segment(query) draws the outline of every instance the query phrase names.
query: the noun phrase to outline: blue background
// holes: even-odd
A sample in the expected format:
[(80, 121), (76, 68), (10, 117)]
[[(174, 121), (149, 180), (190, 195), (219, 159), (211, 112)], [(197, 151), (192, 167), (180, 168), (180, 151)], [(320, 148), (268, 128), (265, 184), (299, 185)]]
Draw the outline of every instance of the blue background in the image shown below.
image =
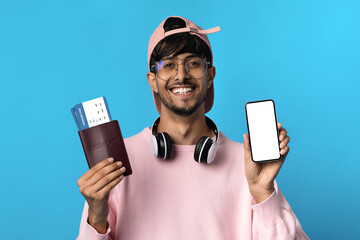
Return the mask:
[(70, 109), (74, 104), (101, 96), (106, 96), (114, 119), (119, 121), (124, 137), (128, 137), (151, 125), (157, 114), (146, 78), (147, 68), (147, 46), (150, 35), (160, 22), (168, 16), (177, 15), (187, 17), (203, 28), (220, 26), (222, 32), (208, 35), (212, 44), (217, 75), (215, 79), (215, 104), (209, 116), (213, 118), (222, 132), (232, 139), (242, 142), (242, 133), (247, 131), (243, 105), (248, 101), (271, 98), (276, 102), (278, 119), (287, 129), (291, 138), (291, 151), (278, 177), (279, 186), (292, 207), (308, 236), (313, 239), (360, 239), (359, 216), (360, 181), (359, 132), (360, 22), (360, 2), (347, 0), (337, 1), (302, 0), (254, 1), (93, 1), (39, 1), (0, 0), (0, 112), (1, 140), (0, 185), (1, 239), (73, 239), (77, 236), (84, 200), (75, 182), (88, 169)]

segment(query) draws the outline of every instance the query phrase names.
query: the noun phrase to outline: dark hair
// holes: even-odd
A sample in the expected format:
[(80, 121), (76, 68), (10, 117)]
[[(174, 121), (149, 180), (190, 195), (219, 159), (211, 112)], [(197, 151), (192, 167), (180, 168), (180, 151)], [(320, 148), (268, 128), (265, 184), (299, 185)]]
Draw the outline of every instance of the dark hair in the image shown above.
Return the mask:
[[(192, 53), (200, 57), (206, 58), (206, 61), (210, 61), (210, 68), (212, 65), (211, 53), (208, 46), (202, 39), (195, 35), (191, 35), (191, 34), (187, 32), (185, 33), (180, 33), (168, 36), (160, 41), (155, 47), (150, 57), (150, 66), (151, 72), (156, 72), (152, 67), (155, 63), (163, 58), (172, 54), (175, 56), (184, 53)], [(165, 32), (176, 29), (186, 27), (186, 23), (183, 19), (174, 17), (169, 17), (165, 22), (163, 27), (164, 27)]]

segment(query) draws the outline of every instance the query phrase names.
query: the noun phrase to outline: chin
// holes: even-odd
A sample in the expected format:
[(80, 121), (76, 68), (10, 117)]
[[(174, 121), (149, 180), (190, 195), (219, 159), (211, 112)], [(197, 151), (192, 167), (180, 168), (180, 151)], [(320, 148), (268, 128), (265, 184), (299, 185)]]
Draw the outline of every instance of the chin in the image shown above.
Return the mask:
[(186, 117), (191, 115), (198, 109), (182, 109), (174, 108), (170, 110), (173, 111), (175, 114)]
[(171, 111), (178, 115), (186, 117), (187, 116), (189, 116), (195, 113), (202, 105), (203, 101), (198, 101), (200, 102), (195, 103), (191, 106), (182, 107), (178, 107), (173, 105), (173, 106), (168, 107)]
[(168, 101), (167, 101), (163, 98), (162, 94), (158, 94), (163, 104), (168, 109), (172, 112), (180, 116), (186, 117), (191, 115), (194, 114), (203, 103), (205, 99), (206, 95), (205, 93), (203, 97), (198, 96), (194, 96), (194, 99), (183, 99), (179, 101), (178, 99), (168, 99)]

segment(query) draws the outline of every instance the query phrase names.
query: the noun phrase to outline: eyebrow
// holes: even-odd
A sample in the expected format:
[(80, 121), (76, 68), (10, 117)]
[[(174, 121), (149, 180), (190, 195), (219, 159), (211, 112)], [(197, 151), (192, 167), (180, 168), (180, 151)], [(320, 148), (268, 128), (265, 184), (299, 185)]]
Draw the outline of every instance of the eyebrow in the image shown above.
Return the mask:
[[(177, 60), (178, 59), (177, 56), (170, 56), (166, 57), (160, 60), (160, 61), (169, 60)], [(187, 56), (186, 55), (185, 60), (189, 58), (195, 57), (199, 57), (194, 54), (192, 54)]]

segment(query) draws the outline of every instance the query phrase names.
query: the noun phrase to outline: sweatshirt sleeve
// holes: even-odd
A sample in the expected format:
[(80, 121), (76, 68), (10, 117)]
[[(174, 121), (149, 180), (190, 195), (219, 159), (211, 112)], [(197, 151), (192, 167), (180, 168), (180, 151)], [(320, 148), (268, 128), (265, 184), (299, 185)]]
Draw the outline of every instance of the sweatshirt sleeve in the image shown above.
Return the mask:
[(258, 204), (256, 202), (253, 198), (251, 201), (251, 208), (253, 212), (252, 227), (252, 239), (256, 240), (259, 239), (263, 240), (267, 239), (290, 240), (290, 239), (297, 240), (309, 239), (302, 229), (300, 224), (294, 213), (286, 200), (275, 183), (275, 191), (264, 201)]
[(108, 221), (108, 228), (106, 233), (105, 234), (101, 234), (96, 231), (87, 221), (88, 217), (88, 205), (86, 201), (85, 202), (83, 212), (82, 214), (80, 226), (79, 233), (77, 240), (112, 240), (114, 239), (110, 236), (114, 234), (114, 231), (112, 231), (111, 226), (115, 226), (114, 214), (111, 207), (107, 221)]

